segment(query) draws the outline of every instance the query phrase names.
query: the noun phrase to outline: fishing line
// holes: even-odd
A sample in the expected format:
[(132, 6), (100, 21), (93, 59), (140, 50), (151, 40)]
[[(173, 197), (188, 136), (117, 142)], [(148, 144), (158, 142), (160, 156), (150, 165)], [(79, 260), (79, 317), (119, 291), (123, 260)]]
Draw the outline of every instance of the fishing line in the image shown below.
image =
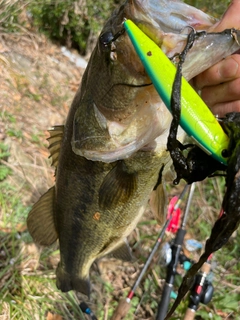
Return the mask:
[(177, 266), (179, 262), (180, 252), (181, 254), (184, 239), (186, 232), (185, 228), (190, 206), (192, 199), (195, 187), (195, 182), (190, 187), (188, 195), (187, 202), (182, 221), (181, 225), (178, 230), (174, 242), (171, 247), (172, 255), (171, 261), (167, 269), (167, 274), (163, 290), (161, 299), (158, 305), (158, 308), (156, 320), (164, 320), (169, 306), (171, 295), (172, 290), (176, 273), (177, 275)]
[(93, 312), (87, 304), (83, 301), (84, 302), (81, 302), (79, 306), (82, 312), (88, 315), (89, 315), (91, 320), (98, 320), (94, 313)]

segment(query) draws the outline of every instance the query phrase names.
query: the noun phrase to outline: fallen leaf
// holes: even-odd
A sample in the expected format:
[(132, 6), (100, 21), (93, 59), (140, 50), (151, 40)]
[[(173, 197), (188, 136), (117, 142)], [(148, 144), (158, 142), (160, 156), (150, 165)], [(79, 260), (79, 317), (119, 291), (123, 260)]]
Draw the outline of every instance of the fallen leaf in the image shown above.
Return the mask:
[(61, 316), (57, 314), (53, 314), (50, 312), (48, 312), (46, 320), (62, 320), (63, 319), (62, 316)]
[(31, 85), (29, 85), (28, 88), (29, 92), (32, 94), (36, 95), (37, 93), (37, 91), (35, 87)]

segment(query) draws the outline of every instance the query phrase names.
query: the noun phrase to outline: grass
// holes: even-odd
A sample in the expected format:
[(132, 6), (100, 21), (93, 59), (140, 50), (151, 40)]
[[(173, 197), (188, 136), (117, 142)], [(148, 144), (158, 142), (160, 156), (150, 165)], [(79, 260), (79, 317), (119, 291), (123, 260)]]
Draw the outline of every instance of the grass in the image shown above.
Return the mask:
[(184, 2), (188, 4), (198, 8), (206, 12), (207, 12), (213, 16), (218, 18), (219, 17), (224, 13), (227, 7), (230, 3), (232, 1), (228, 0), (221, 1), (215, 0), (184, 0)]
[(52, 248), (44, 251), (39, 250), (35, 245), (30, 242), (30, 238), (27, 232), (14, 232), (13, 229), (8, 233), (1, 232), (0, 261), (1, 266), (0, 277), (0, 283), (1, 301), (5, 303), (1, 304), (0, 315), (5, 313), (7, 308), (9, 315), (9, 319), (45, 319), (48, 312), (64, 316), (68, 319), (84, 319), (78, 306), (78, 301), (76, 295), (72, 292), (68, 294), (63, 294), (56, 290), (55, 281), (54, 269), (50, 267), (50, 259), (54, 257), (58, 252)]
[[(11, 184), (12, 178), (19, 171), (14, 171), (5, 165), (12, 152), (6, 144), (1, 143), (0, 159), (2, 168), (8, 169), (0, 182), (0, 284), (0, 298), (2, 302), (0, 313), (4, 315), (9, 314), (8, 319), (47, 319), (49, 311), (51, 315), (58, 315), (64, 319), (85, 319), (77, 305), (83, 297), (74, 293), (64, 294), (58, 291), (55, 284), (55, 271), (59, 257), (59, 252), (56, 245), (46, 249), (40, 249), (34, 245), (26, 229), (26, 218), (30, 207), (25, 204), (19, 191), (21, 187)], [(133, 264), (121, 265), (115, 260), (112, 266), (106, 258), (102, 263), (107, 264), (104, 269), (100, 264), (101, 276), (96, 265), (93, 269), (91, 276), (94, 288), (90, 305), (99, 319), (110, 319), (121, 297), (127, 295), (146, 259), (150, 252), (160, 228), (153, 216), (148, 213), (140, 223), (130, 237), (131, 245), (137, 258), (137, 262)], [(239, 276), (240, 265), (239, 260), (239, 235), (237, 231), (227, 245), (214, 255), (212, 275), (215, 291), (212, 301), (206, 306), (202, 305), (197, 313), (199, 319), (234, 319), (240, 315), (239, 303), (240, 299)], [(224, 178), (218, 177), (198, 183), (192, 203), (187, 226), (188, 236), (204, 243), (210, 233), (211, 228), (219, 213), (225, 185)], [(160, 266), (156, 256), (154, 262), (146, 274), (132, 301), (131, 307), (126, 319), (150, 319), (156, 312), (158, 303), (160, 299), (163, 282), (166, 272), (166, 268)], [(14, 128), (17, 123), (16, 118), (10, 113), (3, 113), (1, 117), (8, 120), (6, 126)], [(186, 299), (177, 310), (173, 319), (180, 319), (187, 307), (188, 303)], [(167, 190), (171, 195), (178, 194), (180, 189), (169, 185)], [(43, 137), (40, 133), (39, 137), (40, 141), (33, 139), (32, 143), (42, 146)], [(181, 281), (181, 276), (177, 276), (175, 290), (176, 291)], [(22, 137), (9, 135), (11, 139), (22, 140)], [(197, 259), (201, 252), (197, 252), (191, 258)], [(31, 185), (24, 183), (24, 188), (31, 189)], [(36, 135), (38, 130), (34, 128)]]
[[(66, 115), (65, 105), (71, 102), (70, 85), (77, 86), (79, 79), (78, 73), (75, 80), (70, 79), (57, 82), (49, 76), (52, 66), (45, 69), (37, 66), (35, 75), (29, 80), (23, 71), (10, 70), (6, 82), (10, 83), (10, 95), (13, 100), (4, 99), (0, 113), (0, 137), (3, 127), (5, 136), (0, 142), (0, 319), (48, 319), (85, 319), (77, 304), (84, 298), (73, 293), (63, 294), (55, 288), (55, 270), (60, 257), (57, 244), (45, 249), (35, 246), (26, 229), (26, 218), (31, 206), (43, 191), (43, 184), (45, 188), (53, 183), (52, 172), (49, 168), (44, 132), (50, 124), (51, 116), (62, 112), (62, 120)], [(94, 290), (89, 305), (100, 319), (109, 320), (122, 296), (126, 297), (152, 248), (160, 228), (153, 216), (148, 212), (129, 238), (137, 261), (132, 264), (106, 259), (101, 260), (97, 266), (93, 266), (91, 276)], [(240, 293), (239, 280), (240, 274), (239, 249), (240, 243), (238, 230), (226, 246), (214, 254), (212, 262), (212, 279), (215, 290), (212, 301), (206, 306), (201, 305), (197, 314), (198, 319), (237, 319), (240, 315)], [(219, 213), (224, 192), (224, 178), (218, 177), (197, 184), (187, 225), (188, 236), (204, 243), (210, 233), (211, 228)], [(157, 254), (137, 291), (126, 319), (152, 319), (161, 296), (163, 281), (167, 269), (159, 264)], [(184, 300), (172, 319), (181, 319), (187, 307), (188, 300)], [(222, 2), (210, 1), (218, 15), (222, 13)], [(179, 194), (180, 189), (169, 185), (168, 192), (172, 195)], [(193, 5), (200, 7), (209, 5), (207, 1), (191, 1)], [(38, 118), (43, 119), (48, 112), (52, 112), (45, 124), (37, 123)], [(176, 279), (175, 292), (181, 281), (180, 274)], [(198, 259), (200, 252), (196, 251), (190, 258)], [(29, 85), (35, 77), (38, 81), (33, 86)], [(15, 17), (10, 28), (16, 28)], [(55, 50), (47, 48), (47, 56)], [(21, 161), (15, 157), (22, 153)], [(39, 47), (43, 50), (43, 40)], [(16, 18), (17, 13), (14, 6), (14, 13)], [(166, 240), (171, 241), (170, 234)], [(18, 151), (14, 153), (14, 145)], [(39, 110), (44, 110), (40, 115)], [(6, 26), (6, 14), (4, 22)], [(14, 5), (18, 2), (13, 0)]]

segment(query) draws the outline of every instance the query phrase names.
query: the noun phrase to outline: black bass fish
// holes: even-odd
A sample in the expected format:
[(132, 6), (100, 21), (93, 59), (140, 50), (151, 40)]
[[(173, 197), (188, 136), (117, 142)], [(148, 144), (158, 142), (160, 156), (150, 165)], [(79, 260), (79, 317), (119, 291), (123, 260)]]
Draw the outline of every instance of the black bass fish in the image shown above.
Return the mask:
[[(54, 127), (50, 133), (49, 148), (56, 171), (56, 184), (42, 196), (29, 213), (27, 224), (34, 241), (42, 245), (50, 245), (59, 238), (60, 252), (60, 260), (57, 270), (57, 287), (63, 291), (75, 290), (90, 295), (89, 269), (95, 260), (110, 253), (114, 257), (127, 260), (131, 259), (131, 251), (125, 239), (135, 227), (144, 212), (151, 193), (154, 189), (153, 205), (162, 207), (164, 203), (164, 194), (161, 182), (164, 175), (171, 165), (170, 156), (166, 149), (168, 133), (172, 117), (155, 90), (123, 27), (123, 19), (130, 19), (136, 24), (171, 57), (182, 50), (185, 45), (188, 34), (187, 26), (191, 26), (197, 30), (206, 30), (214, 24), (215, 20), (202, 12), (179, 1), (148, 0), (128, 0), (119, 9), (115, 11), (104, 27), (89, 61), (79, 89), (73, 101), (65, 126)], [(238, 46), (233, 38), (226, 35), (217, 36), (207, 35), (195, 42), (184, 64), (183, 73), (186, 78), (190, 79), (226, 56), (237, 50)], [(178, 139), (183, 139), (184, 133), (180, 129)]]

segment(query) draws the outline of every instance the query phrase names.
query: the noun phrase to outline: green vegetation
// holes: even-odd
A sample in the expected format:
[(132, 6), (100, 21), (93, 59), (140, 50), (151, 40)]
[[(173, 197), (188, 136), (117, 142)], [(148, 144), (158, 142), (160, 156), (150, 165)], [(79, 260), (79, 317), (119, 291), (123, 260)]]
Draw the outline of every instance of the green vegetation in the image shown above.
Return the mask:
[[(72, 293), (64, 294), (56, 289), (55, 278), (55, 270), (60, 257), (57, 244), (45, 250), (34, 245), (26, 229), (26, 218), (30, 208), (29, 204), (32, 200), (25, 201), (23, 195), (26, 191), (36, 197), (34, 188), (29, 181), (18, 180), (16, 166), (8, 161), (12, 151), (7, 139), (17, 141), (24, 148), (22, 142), (27, 139), (33, 144), (26, 146), (28, 154), (35, 155), (43, 146), (43, 127), (35, 127), (31, 121), (25, 126), (19, 125), (17, 116), (6, 107), (4, 112), (0, 110), (0, 130), (4, 126), (5, 139), (0, 140), (0, 302), (0, 319), (46, 319), (48, 312), (59, 315), (66, 319), (85, 319), (77, 305), (83, 298)], [(81, 53), (85, 53), (88, 49), (87, 45), (96, 37), (106, 19), (119, 1), (87, 0), (82, 2), (81, 11), (77, 6), (78, 1), (23, 0), (19, 1), (0, 0), (0, 7), (5, 9), (0, 12), (0, 28), (10, 32), (21, 32), (25, 29), (33, 31), (37, 29), (43, 31), (50, 37), (61, 42), (78, 48)], [(147, 215), (129, 238), (137, 260), (133, 265), (121, 266), (114, 271), (109, 267), (110, 276), (103, 278), (97, 267), (93, 265), (91, 277), (94, 287), (91, 305), (99, 319), (109, 319), (116, 307), (120, 298), (126, 295), (133, 284), (156, 239), (160, 227), (151, 215)], [(213, 255), (213, 283), (215, 290), (213, 298), (208, 306), (201, 305), (197, 313), (198, 320), (238, 319), (240, 313), (240, 292), (239, 288), (240, 268), (239, 256), (240, 244), (240, 236), (238, 230), (226, 246)], [(195, 193), (187, 225), (189, 235), (204, 244), (219, 213), (225, 186), (225, 178), (217, 177), (198, 184)], [(127, 320), (142, 319), (143, 315), (149, 318), (155, 313), (161, 296), (162, 284), (159, 279), (164, 279), (167, 270), (159, 264), (156, 256), (153, 264), (151, 265), (133, 299)], [(39, 103), (44, 94), (28, 90), (28, 82), (19, 76), (16, 80), (16, 88), (22, 95), (32, 100), (32, 106), (37, 109), (41, 107)], [(222, 14), (229, 1), (189, 1), (188, 3), (218, 16)], [(50, 99), (51, 105), (61, 106), (67, 101), (68, 85), (57, 87)], [(172, 319), (181, 319), (186, 309), (188, 301), (184, 300)], [(48, 80), (48, 74), (45, 69), (41, 84), (46, 93), (51, 84)], [(181, 190), (169, 185), (168, 190), (171, 195), (179, 194)], [(38, 172), (40, 166), (47, 165), (42, 162), (31, 163), (27, 169), (31, 170), (35, 164)], [(175, 292), (181, 281), (181, 276), (177, 276)], [(51, 175), (46, 166), (45, 170), (40, 171)], [(198, 259), (200, 251), (191, 258)], [(47, 158), (45, 149), (41, 159)], [(113, 264), (118, 267), (121, 263), (117, 261)], [(31, 127), (32, 131), (26, 131), (27, 127)]]
[(107, 20), (111, 13), (121, 2), (120, 0), (110, 0), (106, 1), (98, 0), (77, 1), (71, 0), (40, 0), (42, 1), (34, 0), (19, 0), (8, 1), (6, 0), (0, 0), (0, 7), (4, 8), (0, 12), (0, 26), (9, 32), (23, 31), (21, 30), (24, 28), (32, 29), (33, 27), (44, 33), (50, 38), (59, 42), (69, 48), (74, 47), (82, 54), (86, 54), (88, 48), (94, 42), (104, 23)]
[[(76, 48), (82, 54), (86, 54), (88, 50), (91, 50), (92, 46), (96, 39), (104, 23), (110, 15), (113, 10), (123, 1), (119, 0), (110, 0), (106, 1), (98, 0), (77, 1), (71, 0), (43, 0), (39, 1), (35, 0), (14, 0), (10, 1), (4, 0), (0, 0), (0, 4), (3, 9), (0, 13), (0, 26), (9, 32), (22, 31), (23, 28), (34, 28), (44, 33), (50, 38), (57, 41), (70, 48)], [(216, 17), (218, 17), (222, 15), (230, 1), (204, 0), (185, 0), (185, 2), (209, 13)]]
[(231, 1), (229, 0), (220, 1), (216, 0), (184, 0), (184, 2), (190, 5), (198, 8), (214, 16), (215, 17), (220, 17), (224, 12)]
[[(3, 143), (0, 143), (0, 160), (6, 160), (9, 155), (10, 155), (8, 150), (8, 146)], [(5, 165), (0, 163), (0, 182), (2, 181), (10, 174), (11, 170)]]
[(24, 9), (28, 2), (29, 1), (23, 0), (20, 1), (16, 0), (10, 0), (12, 1), (4, 0), (0, 0), (0, 23), (1, 29), (7, 30), (9, 32), (15, 32), (18, 28), (19, 30), (19, 23), (23, 23), (24, 25), (23, 21), (21, 21), (20, 17)]
[[(1, 265), (0, 274), (1, 301), (0, 312), (0, 317), (8, 314), (9, 318), (3, 319), (46, 319), (48, 313), (61, 315), (66, 317), (63, 319), (78, 319), (83, 320), (85, 319), (78, 307), (78, 301), (76, 295), (72, 292), (65, 294), (58, 292), (55, 287), (55, 282), (53, 278), (54, 274), (54, 270), (46, 267), (49, 260), (54, 254), (52, 249), (40, 256), (36, 247), (29, 243), (29, 240), (25, 232), (20, 234), (16, 232), (1, 234), (0, 255), (0, 261)], [(34, 265), (38, 264), (38, 259), (41, 259), (42, 270), (34, 271)]]
[(87, 46), (91, 40), (92, 42), (99, 31), (111, 12), (119, 1), (112, 0), (106, 1), (97, 0), (79, 1), (68, 0), (66, 1), (58, 1), (45, 0), (35, 3), (33, 2), (29, 7), (34, 23), (40, 30), (45, 32), (51, 38), (59, 41), (63, 44), (68, 46), (77, 48), (82, 54), (86, 54)]

